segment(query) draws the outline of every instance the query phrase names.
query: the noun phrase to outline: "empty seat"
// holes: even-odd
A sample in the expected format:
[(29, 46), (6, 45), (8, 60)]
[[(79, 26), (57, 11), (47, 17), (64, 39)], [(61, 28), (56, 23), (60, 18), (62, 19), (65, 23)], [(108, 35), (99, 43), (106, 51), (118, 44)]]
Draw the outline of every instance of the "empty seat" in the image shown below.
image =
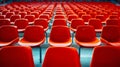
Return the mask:
[(117, 15), (111, 15), (110, 14), (109, 19), (119, 19), (119, 16)]
[(96, 15), (96, 18), (101, 20), (102, 22), (103, 24), (106, 19), (104, 16), (105, 15)]
[(70, 15), (68, 15), (68, 20), (70, 24), (71, 22), (72, 19), (77, 19), (78, 17), (78, 15), (74, 14)]
[(89, 20), (89, 25), (95, 26), (94, 27), (96, 32), (102, 32), (102, 23), (100, 19), (92, 18)]
[(79, 46), (88, 47), (94, 47), (100, 45), (101, 42), (99, 40), (96, 36), (95, 30), (93, 26), (87, 25), (83, 25), (78, 27), (76, 32), (75, 35), (75, 41)]
[(55, 26), (53, 27), (52, 28), (52, 29), (50, 33), (50, 37), (49, 40), (48, 40), (50, 45), (52, 46), (59, 47), (63, 47), (70, 46), (72, 42), (69, 28), (66, 26)]
[(7, 19), (0, 19), (0, 26), (5, 25), (10, 25), (10, 21)]
[(17, 27), (9, 25), (4, 25), (0, 27), (0, 47), (4, 46), (13, 45), (18, 42), (19, 36), (18, 38), (18, 34)]
[(66, 19), (64, 15), (55, 15), (54, 19)]
[(4, 19), (6, 17), (4, 15), (0, 15), (0, 19)]
[(23, 32), (25, 29), (29, 24), (28, 25), (28, 20), (26, 19), (16, 19), (15, 24), (14, 22), (15, 27), (16, 25), (18, 29), (18, 32)]
[(103, 43), (107, 45), (118, 46), (120, 46), (120, 27), (118, 26), (112, 25), (108, 25), (104, 27), (103, 26), (102, 35), (101, 33), (101, 38), (100, 38)]
[(90, 14), (92, 18), (95, 18), (97, 14), (96, 12), (91, 12)]
[(120, 47), (110, 46), (102, 46), (98, 47), (95, 47), (94, 50), (91, 63), (90, 67), (120, 67)]
[(12, 15), (10, 18), (11, 23), (12, 22), (15, 22), (16, 19), (20, 19), (22, 17), (19, 15)]
[(8, 11), (9, 13), (9, 10), (3, 10), (2, 13), (2, 15), (6, 15)]
[(7, 12), (6, 14), (6, 18), (9, 18), (16, 13), (13, 12)]
[(37, 18), (39, 17), (39, 12), (31, 12), (31, 15), (34, 15), (36, 19)]
[(120, 26), (120, 20), (116, 18), (117, 19), (109, 19), (106, 21), (106, 25), (115, 25)]
[(56, 19), (53, 21), (53, 25), (51, 26), (56, 26), (60, 25), (67, 26), (66, 20), (64, 19)]
[(35, 23), (33, 21), (35, 20), (35, 16), (33, 15), (25, 15), (25, 19), (28, 19), (28, 22), (31, 24)]
[(81, 67), (80, 60), (79, 56), (76, 49), (72, 47), (49, 47), (47, 50), (44, 60), (44, 63), (43, 61), (42, 67)]
[(39, 17), (40, 19), (43, 18), (48, 20), (49, 22), (50, 16), (47, 14), (41, 14)]
[(91, 15), (87, 14), (89, 15), (85, 14), (87, 15), (82, 15), (82, 17), (81, 18), (85, 21), (83, 22), (88, 22), (91, 17)]
[(56, 12), (56, 15), (64, 15), (64, 12)]
[(52, 17), (52, 13), (50, 12), (44, 12), (40, 15), (49, 15), (47, 16)]
[(20, 39), (18, 43), (22, 46), (40, 46), (45, 40), (45, 36), (44, 31), (42, 27), (37, 25), (35, 25), (31, 26), (26, 27), (26, 29), (25, 29), (23, 38)]
[(24, 19), (25, 15), (27, 15), (27, 12), (19, 12), (19, 16), (20, 14), (22, 19), (23, 17)]
[(48, 23), (47, 19), (37, 19), (34, 21), (34, 25), (38, 25), (43, 26), (43, 28), (45, 31), (48, 30)]
[(34, 64), (33, 58), (32, 55), (32, 49), (29, 47), (24, 47), (18, 46), (20, 47), (16, 46), (8, 46), (10, 47), (7, 46), (2, 48), (1, 47), (0, 54), (0, 67), (35, 67)]
[(2, 12), (0, 12), (0, 15), (2, 15)]
[(79, 18), (77, 19), (73, 19), (71, 22), (71, 24), (70, 29), (75, 32), (76, 31), (78, 26), (80, 25), (84, 25), (84, 23), (83, 19)]
[(84, 16), (86, 14), (86, 12), (78, 12), (78, 16), (81, 18), (83, 14)]

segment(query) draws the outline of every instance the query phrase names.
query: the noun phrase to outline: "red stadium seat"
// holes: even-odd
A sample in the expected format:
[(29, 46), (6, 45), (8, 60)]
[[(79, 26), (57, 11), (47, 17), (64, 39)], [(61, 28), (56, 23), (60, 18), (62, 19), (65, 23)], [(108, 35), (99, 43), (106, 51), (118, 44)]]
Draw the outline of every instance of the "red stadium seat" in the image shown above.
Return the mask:
[(10, 25), (10, 21), (7, 19), (0, 19), (0, 26), (5, 25)]
[(8, 11), (9, 12), (8, 10), (3, 10), (2, 13), (2, 15), (6, 15)]
[(70, 46), (72, 42), (69, 28), (65, 26), (56, 26), (52, 27), (52, 30), (51, 31), (49, 40), (48, 40), (50, 45), (52, 46), (59, 47), (63, 47)]
[(42, 63), (42, 67), (49, 67), (47, 66), (52, 67), (81, 67), (80, 60), (79, 56), (76, 49), (72, 47), (49, 47), (47, 50), (44, 60), (43, 65)]
[(76, 31), (78, 26), (80, 25), (84, 25), (84, 23), (83, 19), (79, 18), (77, 19), (73, 19), (71, 22), (71, 24), (70, 29), (75, 32)]
[(4, 15), (0, 15), (0, 19), (4, 19), (6, 17)]
[(2, 12), (0, 12), (0, 15), (2, 15)]
[(73, 15), (68, 15), (68, 20), (70, 24), (72, 19), (77, 19), (79, 17), (75, 14), (71, 14)]
[(23, 38), (20, 39), (18, 43), (22, 46), (32, 46), (30, 47), (35, 46), (40, 46), (45, 40), (45, 36), (44, 31), (42, 27), (37, 25), (35, 25), (31, 26), (26, 27), (26, 29), (25, 29)]
[(106, 21), (106, 25), (115, 25), (120, 26), (120, 19), (116, 19), (118, 18), (114, 19), (109, 19)]
[(107, 19), (103, 16), (105, 15), (96, 15), (96, 18), (101, 20), (103, 22)]
[(64, 12), (56, 12), (56, 15), (64, 15)]
[[(96, 36), (96, 34), (93, 26), (87, 25), (82, 25), (83, 26), (79, 26), (77, 29), (75, 36), (75, 41), (79, 46), (88, 47), (92, 47), (99, 46), (101, 42), (99, 40)], [(89, 34), (88, 35), (88, 33), (89, 33)]]
[(119, 64), (120, 60), (120, 47), (110, 46), (101, 46), (99, 47), (95, 47), (94, 50), (91, 63), (90, 67), (120, 67), (120, 62)]
[(83, 22), (88, 22), (91, 17), (91, 15), (82, 15), (82, 17), (81, 18), (85, 21)]
[(47, 31), (48, 29), (48, 23), (47, 19), (37, 19), (34, 21), (34, 25), (38, 25), (43, 26), (44, 31)]
[(118, 26), (113, 25), (109, 25), (104, 27), (103, 28), (103, 32), (102, 30), (101, 38), (100, 38), (103, 43), (107, 45), (118, 46), (120, 46), (120, 27)]
[(29, 24), (28, 25), (28, 20), (26, 19), (16, 19), (15, 24), (14, 22), (15, 27), (16, 25), (18, 29), (18, 32), (23, 32), (25, 29)]
[(56, 26), (60, 25), (67, 26), (66, 20), (64, 19), (56, 19), (53, 21), (53, 25), (51, 26)]
[(10, 47), (7, 46), (2, 48), (1, 47), (0, 54), (0, 67), (35, 67), (34, 64), (32, 54), (32, 49), (29, 47), (24, 47), (18, 46), (20, 47), (16, 46), (8, 46)]
[(119, 16), (117, 15), (111, 15), (110, 14), (109, 19), (119, 19)]
[(35, 19), (35, 16), (33, 15), (25, 15), (25, 19), (28, 19), (29, 24), (33, 24)]
[(36, 19), (37, 18), (39, 17), (39, 12), (31, 12), (31, 15), (34, 15)]
[(16, 19), (20, 19), (22, 17), (19, 15), (12, 15), (10, 19), (11, 22), (15, 22)]
[(100, 19), (92, 18), (89, 20), (89, 25), (95, 26), (94, 27), (96, 32), (102, 32), (102, 23)]
[(6, 14), (6, 18), (10, 18), (13, 14), (14, 15), (16, 14), (13, 12), (7, 12)]
[(54, 19), (66, 19), (64, 15), (55, 15)]
[(16, 27), (15, 26), (5, 25), (3, 26), (1, 26), (0, 29), (0, 47), (5, 46), (12, 45), (18, 42), (19, 37), (18, 36), (18, 32)]
[(50, 20), (50, 16), (47, 14), (42, 14), (38, 17), (41, 19), (42, 18), (49, 20), (48, 21)]
[(25, 15), (27, 15), (27, 12), (19, 12), (19, 16), (20, 14), (22, 19), (23, 17), (24, 19)]
[(86, 12), (78, 12), (78, 16), (81, 18), (83, 14), (84, 16), (86, 14)]

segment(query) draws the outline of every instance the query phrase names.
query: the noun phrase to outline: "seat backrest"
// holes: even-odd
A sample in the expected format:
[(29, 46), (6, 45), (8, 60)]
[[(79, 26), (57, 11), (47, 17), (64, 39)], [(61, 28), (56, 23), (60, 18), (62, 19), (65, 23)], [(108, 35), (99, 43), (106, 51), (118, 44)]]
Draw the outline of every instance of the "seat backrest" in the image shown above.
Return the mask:
[(42, 26), (34, 25), (32, 26), (30, 26), (26, 27), (25, 31), (24, 32), (24, 39), (28, 41), (35, 42), (37, 42), (43, 40), (45, 36), (44, 31)]
[(76, 49), (71, 47), (49, 47), (47, 50), (44, 60), (43, 65), (42, 63), (42, 67), (81, 67), (80, 60), (79, 56)]
[(0, 15), (0, 19), (4, 19), (6, 17), (4, 15)]
[(91, 62), (91, 66), (89, 67), (120, 67), (120, 47), (116, 46), (118, 47), (114, 46), (98, 46), (100, 47), (95, 47), (93, 51), (92, 61)]
[(18, 34), (17, 27), (9, 25), (4, 25), (0, 27), (0, 41), (7, 42), (11, 41), (18, 37)]
[(0, 67), (34, 67), (34, 64), (32, 56), (32, 49), (29, 47), (24, 47), (18, 46), (20, 47), (16, 46), (9, 46), (1, 48), (0, 53)]
[(54, 19), (66, 19), (64, 15), (55, 15)]
[(6, 14), (6, 18), (9, 18), (16, 13), (13, 12), (7, 12)]
[(47, 19), (38, 19), (34, 21), (34, 25), (39, 25), (43, 26), (44, 29), (48, 27), (48, 23)]
[(92, 18), (94, 19), (90, 19), (89, 21), (89, 25), (95, 26), (93, 27), (96, 29), (101, 29), (102, 27), (102, 23), (100, 19)]
[(16, 19), (15, 24), (13, 25), (17, 26), (18, 29), (25, 29), (29, 24), (28, 25), (28, 20), (26, 19)]
[(22, 17), (19, 15), (13, 15), (10, 17), (10, 21), (13, 22), (17, 19), (20, 19)]
[(120, 20), (116, 18), (117, 19), (109, 19), (106, 21), (106, 25), (116, 25), (120, 26)]
[(109, 19), (119, 19), (119, 16), (117, 15), (111, 15), (110, 14)]
[(25, 15), (25, 19), (28, 19), (29, 22), (33, 22), (35, 20), (35, 16), (33, 15)]
[(34, 15), (36, 19), (37, 18), (39, 17), (39, 12), (31, 12), (31, 15)]
[(66, 20), (64, 19), (56, 19), (53, 21), (53, 25), (51, 26), (63, 25), (63, 26), (67, 26)]
[(5, 25), (10, 25), (10, 21), (7, 19), (0, 19), (0, 26)]
[(50, 34), (50, 40), (52, 40), (58, 42), (65, 42), (69, 40), (71, 36), (70, 33), (70, 29), (66, 26), (53, 26), (51, 31)]
[(25, 15), (27, 15), (27, 12), (19, 12), (19, 16), (20, 14), (22, 19), (23, 17), (24, 19)]
[(79, 26), (78, 26), (75, 36), (75, 38), (79, 41), (87, 42), (92, 41), (96, 38), (96, 35), (94, 27), (90, 25), (81, 25)]
[(71, 21), (73, 19), (77, 19), (78, 17), (78, 15), (74, 14), (70, 15), (68, 15), (68, 20)]
[(76, 28), (80, 25), (84, 25), (84, 21), (81, 19), (73, 19), (71, 22), (71, 28), (78, 29)]
[(51, 17), (47, 14), (42, 14), (38, 17), (41, 19), (42, 18), (49, 20), (50, 18)]
[(110, 42), (115, 42), (119, 41), (120, 37), (120, 27), (118, 26), (112, 25), (108, 25), (104, 27), (103, 28), (102, 32), (101, 37)]
[(106, 20), (107, 19), (103, 16), (105, 15), (96, 15), (96, 18), (101, 20), (102, 22)]
[(9, 12), (9, 10), (3, 10), (2, 13), (2, 15), (6, 15), (7, 12)]
[(87, 14), (83, 15), (80, 17), (85, 21), (83, 22), (88, 22), (91, 17), (91, 15)]

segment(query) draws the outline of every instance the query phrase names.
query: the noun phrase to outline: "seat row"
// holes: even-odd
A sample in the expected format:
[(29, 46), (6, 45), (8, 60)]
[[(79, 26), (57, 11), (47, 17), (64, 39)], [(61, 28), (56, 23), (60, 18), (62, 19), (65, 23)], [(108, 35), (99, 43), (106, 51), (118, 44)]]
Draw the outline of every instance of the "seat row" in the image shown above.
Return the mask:
[[(39, 46), (43, 43), (44, 43), (45, 40), (47, 40), (45, 36), (44, 30), (42, 26), (35, 25), (26, 27), (25, 32), (24, 30), (24, 34), (22, 38), (19, 38), (18, 34), (17, 27), (9, 25), (4, 25), (0, 27), (0, 44), (1, 48), (3, 46), (7, 46), (12, 44), (13, 46), (13, 43), (18, 43), (19, 45), (26, 46)], [(119, 46), (120, 34), (120, 30), (119, 26), (111, 25), (110, 25), (103, 27), (103, 28), (100, 40), (96, 37), (96, 35), (94, 27), (90, 25), (81, 25), (79, 26), (78, 27), (76, 33), (75, 31), (75, 36), (73, 38), (78, 45), (86, 47), (92, 47), (99, 46), (101, 43), (101, 41), (106, 44), (108, 45)], [(70, 46), (72, 43), (72, 38), (70, 33), (70, 29), (66, 26), (53, 26), (51, 30), (50, 34), (48, 38), (48, 41), (51, 46), (62, 47)]]
[[(93, 18), (91, 18), (87, 24), (83, 21), (84, 20), (79, 18), (73, 19), (72, 20), (70, 24), (68, 23), (67, 22), (65, 19), (60, 19), (61, 17), (65, 17), (63, 16), (58, 15), (60, 16), (55, 16), (56, 20), (55, 18), (52, 23), (48, 21), (48, 20), (43, 18), (39, 19), (37, 19), (33, 22), (32, 23), (30, 22), (26, 19), (16, 19), (16, 21), (15, 22), (11, 22), (7, 19), (0, 19), (0, 26), (5, 25), (13, 25), (17, 26), (19, 32), (24, 32), (25, 28), (30, 25), (39, 25), (43, 26), (43, 27), (46, 32), (49, 28), (50, 30), (52, 26), (56, 26), (60, 25), (67, 26), (69, 27), (70, 25), (70, 29), (75, 32), (77, 28), (77, 26), (82, 25), (90, 25), (94, 26), (96, 32), (101, 32), (102, 31), (102, 27), (104, 26), (99, 19)], [(119, 23), (120, 20), (118, 19), (109, 19), (106, 21), (106, 25), (116, 25), (120, 26), (120, 21)]]
[[(119, 18), (119, 13), (120, 15), (119, 8), (119, 7), (111, 3), (100, 3), (99, 5), (95, 5), (99, 3), (83, 3), (85, 2), (81, 3), (58, 3), (54, 2), (56, 3), (27, 3), (26, 5), (23, 3), (17, 4), (19, 3), (13, 3), (9, 5), (7, 5), (0, 9), (3, 9), (0, 14), (4, 15), (6, 16), (2, 16), (2, 18), (7, 17), (5, 18), (10, 18), (13, 14), (13, 17), (15, 13), (15, 15), (19, 15), (22, 17), (20, 18), (25, 18), (25, 15), (32, 15), (32, 16), (28, 18), (31, 23), (35, 18), (37, 18), (42, 15), (43, 17), (43, 15), (46, 16), (46, 19), (50, 20), (53, 15), (53, 12), (52, 11), (56, 10), (55, 16), (60, 15), (60, 14), (64, 16), (64, 18), (70, 22), (70, 24), (72, 19), (81, 18), (85, 21), (83, 22), (89, 22), (87, 21), (91, 18), (95, 18), (100, 19), (102, 23), (105, 23), (108, 18)], [(113, 7), (112, 9), (108, 8), (108, 6), (112, 6)], [(102, 7), (104, 7), (103, 9), (99, 9)], [(10, 20), (13, 22), (16, 20)], [(20, 12), (15, 12), (17, 10)], [(105, 6), (102, 5), (105, 4)], [(32, 6), (33, 4), (33, 8)], [(92, 6), (93, 5), (95, 6)], [(42, 7), (39, 7), (40, 6)], [(5, 9), (7, 10), (4, 10)], [(14, 11), (11, 11), (12, 10)]]
[[(49, 47), (46, 52), (44, 60), (42, 64), (42, 67), (82, 67), (80, 60), (80, 56), (78, 54), (76, 49), (72, 47)], [(32, 49), (29, 47), (13, 46), (5, 46), (7, 47), (2, 47), (0, 50), (0, 67), (17, 67), (15, 66), (20, 67), (35, 67), (32, 55)], [(100, 47), (95, 47), (92, 55), (92, 59), (90, 65), (90, 67), (120, 67), (120, 63), (119, 65), (120, 59), (120, 47), (116, 46), (118, 47), (112, 46), (98, 46)]]

